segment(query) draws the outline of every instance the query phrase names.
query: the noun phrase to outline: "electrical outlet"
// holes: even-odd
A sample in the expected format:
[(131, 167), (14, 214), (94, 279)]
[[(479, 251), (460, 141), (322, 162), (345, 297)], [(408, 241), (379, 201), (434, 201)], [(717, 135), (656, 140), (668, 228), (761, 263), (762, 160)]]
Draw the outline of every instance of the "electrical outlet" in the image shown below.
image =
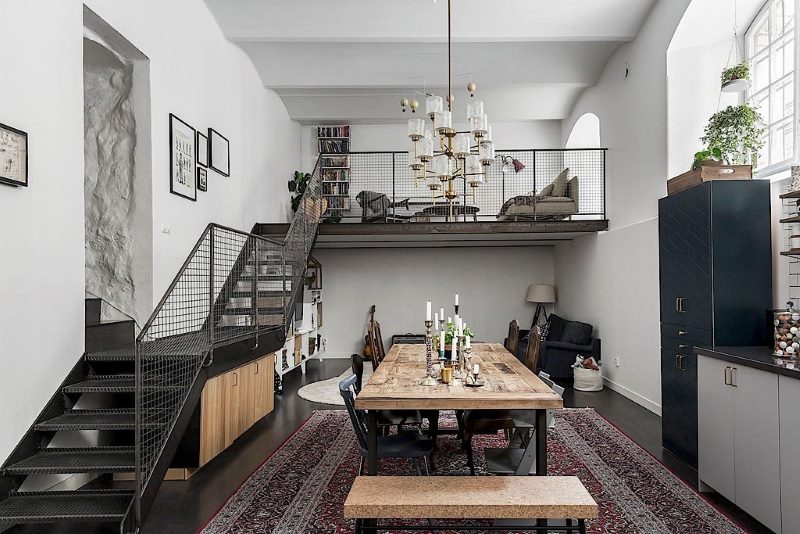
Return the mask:
[(621, 364), (620, 357), (615, 357), (614, 360), (614, 364), (616, 367), (620, 367)]
[(161, 224), (161, 232), (165, 234), (171, 234), (171, 230), (170, 226)]

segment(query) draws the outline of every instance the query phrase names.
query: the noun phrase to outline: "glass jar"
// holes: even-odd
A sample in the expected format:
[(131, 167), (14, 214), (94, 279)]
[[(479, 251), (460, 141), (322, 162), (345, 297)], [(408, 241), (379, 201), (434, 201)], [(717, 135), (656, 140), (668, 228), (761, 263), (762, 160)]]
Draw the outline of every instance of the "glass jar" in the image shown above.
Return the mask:
[(793, 309), (787, 310), (773, 310), (774, 340), (773, 355), (782, 358), (796, 358), (800, 357), (800, 313)]

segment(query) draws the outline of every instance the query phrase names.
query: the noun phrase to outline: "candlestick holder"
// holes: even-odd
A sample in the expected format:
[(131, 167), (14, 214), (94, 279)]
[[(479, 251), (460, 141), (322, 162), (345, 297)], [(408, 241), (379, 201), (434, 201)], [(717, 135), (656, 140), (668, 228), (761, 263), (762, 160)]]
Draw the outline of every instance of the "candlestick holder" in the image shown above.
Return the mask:
[(432, 338), (432, 331), (433, 321), (429, 320), (425, 320), (426, 332), (425, 338), (426, 356), (426, 377), (422, 380), (421, 385), (426, 386), (433, 386), (437, 385), (437, 382), (433, 375), (433, 361)]
[(466, 349), (465, 346), (466, 335), (458, 336), (459, 342), (456, 364), (456, 370), (453, 378), (461, 379), (465, 377), (464, 357)]

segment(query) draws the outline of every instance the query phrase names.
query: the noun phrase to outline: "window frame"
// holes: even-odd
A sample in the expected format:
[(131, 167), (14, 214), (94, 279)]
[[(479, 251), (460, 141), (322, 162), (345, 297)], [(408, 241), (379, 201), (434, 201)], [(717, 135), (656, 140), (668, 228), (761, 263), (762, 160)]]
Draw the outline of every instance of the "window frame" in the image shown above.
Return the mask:
[[(778, 0), (766, 0), (750, 22), (742, 38), (744, 55), (751, 67), (751, 83), (740, 102), (752, 103), (755, 96), (765, 94), (769, 97), (769, 109), (762, 111), (766, 133), (766, 137), (769, 141), (771, 129), (785, 122), (792, 124), (793, 129), (792, 133), (793, 151), (790, 157), (758, 169), (758, 177), (765, 178), (786, 171), (800, 159), (800, 141), (798, 105), (800, 98), (800, 85), (798, 78), (800, 65), (798, 44), (800, 40), (800, 28), (797, 18), (800, 7), (800, 0), (782, 0), (786, 3), (794, 3), (794, 18), (793, 27), (777, 36), (773, 39), (772, 27), (774, 20), (772, 13), (773, 6)], [(755, 65), (753, 61), (756, 55), (750, 48), (750, 43), (758, 23), (762, 21), (766, 16), (768, 27), (768, 41), (766, 54), (768, 58), (768, 73), (769, 79), (767, 85), (758, 92), (753, 91), (752, 82), (755, 76)], [(781, 78), (773, 80), (772, 75), (775, 55), (773, 51), (775, 45), (791, 36), (794, 48), (792, 72), (784, 74)], [(794, 97), (791, 114), (776, 121), (772, 122), (772, 114), (774, 102), (773, 90), (788, 80), (792, 80)], [(768, 142), (767, 149), (772, 151), (772, 143)], [(767, 151), (766, 156), (769, 162), (770, 155)]]

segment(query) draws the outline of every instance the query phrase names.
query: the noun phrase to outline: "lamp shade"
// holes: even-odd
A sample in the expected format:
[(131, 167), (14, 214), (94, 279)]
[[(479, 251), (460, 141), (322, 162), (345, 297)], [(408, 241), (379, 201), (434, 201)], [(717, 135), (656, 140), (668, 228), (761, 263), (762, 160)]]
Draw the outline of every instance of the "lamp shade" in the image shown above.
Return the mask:
[(552, 285), (547, 285), (533, 284), (529, 285), (526, 299), (528, 302), (539, 303), (556, 303), (556, 298), (555, 287)]

